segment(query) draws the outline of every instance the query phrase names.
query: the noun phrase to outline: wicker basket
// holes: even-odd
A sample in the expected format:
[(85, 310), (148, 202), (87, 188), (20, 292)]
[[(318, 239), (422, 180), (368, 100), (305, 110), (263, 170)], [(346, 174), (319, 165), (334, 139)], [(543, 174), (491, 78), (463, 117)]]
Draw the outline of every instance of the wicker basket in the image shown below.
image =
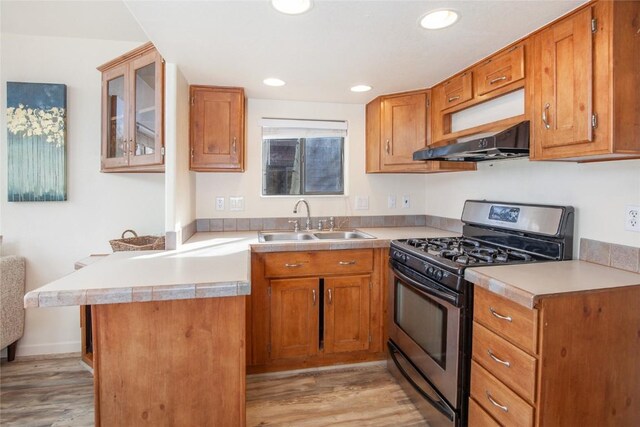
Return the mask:
[[(122, 238), (109, 241), (113, 251), (131, 251), (154, 250), (165, 250), (165, 236), (139, 236), (132, 230), (125, 230), (122, 234)], [(127, 232), (133, 233), (134, 237), (124, 238)]]

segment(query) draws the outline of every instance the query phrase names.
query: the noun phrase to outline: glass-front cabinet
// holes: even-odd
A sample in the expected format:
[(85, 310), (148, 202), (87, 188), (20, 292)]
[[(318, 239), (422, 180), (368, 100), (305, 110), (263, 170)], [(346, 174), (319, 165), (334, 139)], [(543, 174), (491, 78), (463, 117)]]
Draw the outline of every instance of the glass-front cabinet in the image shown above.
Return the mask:
[(164, 70), (162, 58), (151, 43), (148, 43), (98, 68), (102, 73), (102, 129), (101, 172), (164, 172), (163, 126), (163, 88)]

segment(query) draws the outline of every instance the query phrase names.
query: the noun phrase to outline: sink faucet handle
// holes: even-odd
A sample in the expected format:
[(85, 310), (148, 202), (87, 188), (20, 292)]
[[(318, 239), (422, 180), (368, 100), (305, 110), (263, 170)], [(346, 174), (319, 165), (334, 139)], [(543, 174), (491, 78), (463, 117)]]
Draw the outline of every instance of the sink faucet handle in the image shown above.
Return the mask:
[(295, 220), (289, 220), (288, 223), (293, 224), (294, 228), (294, 232), (298, 232), (299, 230), (299, 223), (297, 219)]
[(324, 231), (324, 226), (325, 220), (318, 220), (318, 230), (320, 231)]
[(312, 228), (311, 221), (310, 217), (307, 217), (305, 223), (305, 227), (306, 231), (310, 231)]
[(331, 216), (328, 221), (329, 221), (329, 230), (332, 231), (334, 230), (335, 226), (335, 220), (333, 216)]

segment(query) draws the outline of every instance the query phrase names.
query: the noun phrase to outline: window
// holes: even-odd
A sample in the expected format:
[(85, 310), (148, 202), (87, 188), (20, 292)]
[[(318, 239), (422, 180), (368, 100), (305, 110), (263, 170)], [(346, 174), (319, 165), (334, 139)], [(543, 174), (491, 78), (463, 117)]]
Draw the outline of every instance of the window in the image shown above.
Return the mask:
[(273, 119), (263, 119), (262, 124), (263, 135), (262, 160), (262, 195), (344, 195), (344, 148), (347, 126), (346, 122), (337, 121), (289, 120)]

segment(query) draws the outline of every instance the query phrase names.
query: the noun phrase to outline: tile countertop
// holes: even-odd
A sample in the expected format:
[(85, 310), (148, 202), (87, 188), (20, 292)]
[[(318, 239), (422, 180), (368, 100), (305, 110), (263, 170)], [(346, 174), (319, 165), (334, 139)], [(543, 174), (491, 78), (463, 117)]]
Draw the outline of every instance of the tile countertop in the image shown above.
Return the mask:
[(524, 264), (505, 266), (489, 266), (477, 268), (469, 268), (465, 270), (465, 279), (492, 292), (503, 296), (528, 308), (534, 308), (541, 298), (566, 293), (594, 291), (612, 288), (640, 285), (640, 274), (630, 272), (579, 260)]
[(250, 251), (262, 252), (387, 247), (391, 239), (414, 237), (438, 237), (458, 235), (458, 233), (426, 227), (390, 227), (386, 228), (358, 228), (366, 233), (373, 235), (377, 239), (355, 240), (331, 240), (299, 242), (258, 242), (256, 231), (218, 232), (197, 233), (176, 251), (143, 251), (117, 252), (104, 257), (98, 262), (80, 262), (84, 268), (27, 293), (24, 298), (25, 307), (45, 307), (140, 302), (146, 301), (250, 295)]

